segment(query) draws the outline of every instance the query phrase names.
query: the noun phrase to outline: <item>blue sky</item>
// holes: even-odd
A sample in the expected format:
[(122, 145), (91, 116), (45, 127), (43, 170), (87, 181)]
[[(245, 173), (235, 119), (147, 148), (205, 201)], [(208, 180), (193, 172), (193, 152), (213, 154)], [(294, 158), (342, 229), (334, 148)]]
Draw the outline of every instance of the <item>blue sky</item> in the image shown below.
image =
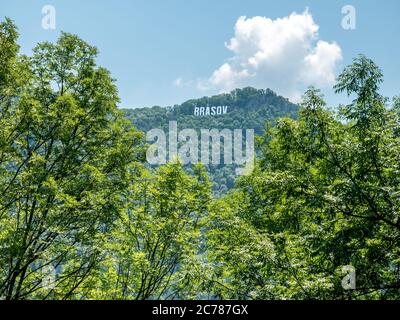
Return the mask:
[[(30, 53), (31, 48), (38, 42), (46, 40), (55, 41), (61, 31), (75, 33), (89, 43), (99, 48), (98, 63), (110, 70), (117, 83), (121, 99), (121, 107), (165, 106), (181, 103), (188, 99), (226, 91), (233, 87), (251, 85), (262, 88), (268, 87), (294, 100), (309, 84), (321, 85), (328, 101), (335, 105), (343, 99), (332, 94), (330, 76), (335, 75), (359, 53), (363, 53), (374, 60), (383, 70), (386, 79), (381, 92), (388, 96), (400, 94), (400, 45), (399, 41), (400, 21), (400, 0), (377, 1), (371, 0), (354, 1), (250, 0), (204, 0), (200, 1), (168, 0), (150, 0), (144, 1), (126, 0), (106, 1), (16, 0), (10, 1), (0, 0), (0, 17), (8, 16), (16, 22), (21, 34), (19, 42), (23, 53)], [(56, 8), (56, 30), (46, 30), (42, 28), (42, 6), (50, 4)], [(356, 8), (356, 30), (346, 30), (342, 28), (342, 7), (349, 4)], [(304, 32), (303, 41), (296, 38), (302, 27)], [(308, 65), (300, 65), (299, 61), (308, 61)], [(242, 22), (236, 23), (243, 15)], [(298, 14), (290, 16), (294, 11)]]

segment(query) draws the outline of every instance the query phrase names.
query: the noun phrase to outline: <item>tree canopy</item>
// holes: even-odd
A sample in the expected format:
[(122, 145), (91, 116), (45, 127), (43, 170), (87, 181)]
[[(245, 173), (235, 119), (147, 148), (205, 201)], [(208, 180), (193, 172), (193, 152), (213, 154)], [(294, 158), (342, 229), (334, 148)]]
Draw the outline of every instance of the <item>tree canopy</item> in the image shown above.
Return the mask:
[[(399, 115), (396, 106), (388, 106), (378, 90), (383, 78), (381, 71), (372, 61), (364, 56), (359, 56), (341, 74), (335, 87), (336, 92), (344, 92), (355, 97), (351, 104), (341, 106), (336, 110), (328, 110), (318, 89), (309, 88), (304, 95), (297, 120), (283, 118), (259, 140), (259, 146), (262, 151), (253, 175), (241, 179), (236, 189), (222, 201), (224, 206), (229, 205), (222, 213), (215, 213), (210, 220), (210, 253), (221, 263), (215, 274), (226, 273), (225, 277), (230, 279), (227, 290), (219, 286), (217, 294), (226, 298), (237, 298), (250, 297), (257, 298), (332, 299), (361, 298), (398, 299), (400, 291), (399, 238), (400, 234), (399, 195)], [(357, 284), (354, 290), (344, 291), (341, 284), (343, 266), (351, 266), (356, 270)]]
[[(244, 89), (166, 109), (120, 111), (117, 107), (119, 100), (115, 81), (106, 69), (96, 64), (97, 50), (75, 35), (63, 32), (55, 43), (44, 42), (36, 45), (31, 56), (19, 54), (17, 27), (9, 18), (0, 23), (0, 299), (14, 300), (33, 299), (375, 299), (400, 299), (400, 177), (400, 98), (389, 100), (381, 95), (379, 89), (384, 75), (373, 61), (360, 54), (338, 77), (334, 91), (347, 94), (352, 101), (337, 108), (327, 106), (320, 91), (312, 86), (305, 93), (299, 108), (268, 90)], [(196, 130), (201, 123), (186, 113), (194, 104), (222, 104), (235, 103), (243, 107), (232, 113), (230, 126), (254, 124), (258, 129), (256, 165), (251, 173), (238, 179), (216, 197), (205, 166), (196, 163), (189, 171), (178, 160), (154, 169), (145, 163), (146, 146), (143, 133), (134, 127), (131, 120), (139, 126), (147, 116), (155, 116), (155, 122), (172, 118), (178, 111)], [(357, 276), (353, 287), (342, 286), (349, 269)], [(231, 168), (225, 171), (217, 169), (226, 184)], [(241, 123), (233, 121), (245, 113)]]
[[(135, 131), (117, 109), (118, 96), (115, 84), (106, 69), (96, 66), (95, 61), (97, 50), (71, 34), (63, 33), (56, 44), (42, 43), (36, 46), (31, 57), (18, 55), (16, 28), (9, 19), (0, 25), (1, 62), (0, 75), (0, 280), (0, 296), (8, 299), (45, 298), (49, 295), (55, 298), (68, 298), (103, 257), (99, 244), (116, 217), (123, 199), (121, 192), (127, 187), (129, 167), (142, 158), (141, 143), (142, 133)], [(56, 282), (50, 285), (55, 288), (48, 292), (40, 287), (48, 265), (57, 270)]]

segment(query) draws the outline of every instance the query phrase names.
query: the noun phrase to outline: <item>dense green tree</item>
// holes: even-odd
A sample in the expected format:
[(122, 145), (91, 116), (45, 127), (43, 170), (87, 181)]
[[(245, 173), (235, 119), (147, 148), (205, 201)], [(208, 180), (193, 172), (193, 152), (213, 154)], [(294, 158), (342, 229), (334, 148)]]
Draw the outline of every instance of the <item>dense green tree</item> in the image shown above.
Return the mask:
[[(400, 298), (400, 264), (399, 255), (400, 245), (399, 161), (400, 141), (398, 131), (399, 115), (395, 106), (391, 108), (385, 105), (386, 101), (379, 93), (379, 85), (382, 81), (381, 71), (372, 61), (360, 55), (338, 78), (336, 92), (344, 92), (355, 98), (349, 105), (341, 106), (337, 112), (327, 109), (318, 90), (311, 88), (305, 93), (298, 120), (283, 118), (260, 139), (261, 157), (252, 175), (241, 180), (237, 188), (223, 203), (230, 204), (221, 215), (214, 214), (210, 222), (209, 240), (211, 257), (217, 261), (216, 273), (228, 282), (215, 288), (215, 293), (222, 297), (343, 299), (348, 298)], [(343, 277), (342, 268), (347, 265), (354, 267), (356, 271), (356, 290), (344, 290), (340, 284)]]
[(207, 213), (211, 199), (210, 190), (210, 184), (202, 166), (196, 166), (193, 177), (187, 175), (179, 163), (173, 163), (161, 167), (152, 174), (146, 170), (137, 170), (137, 175), (133, 178), (131, 186), (125, 194), (126, 202), (125, 209), (121, 211), (119, 218), (116, 222), (113, 232), (109, 234), (106, 248), (107, 256), (102, 263), (99, 270), (97, 279), (89, 279), (87, 286), (92, 288), (87, 297), (101, 299), (161, 299), (193, 298), (198, 295), (201, 264), (201, 249), (200, 244), (202, 222)]
[[(17, 30), (9, 19), (0, 25), (0, 229), (0, 297), (7, 299), (48, 298), (69, 298), (102, 259), (102, 253), (99, 246), (110, 225), (116, 217), (123, 202), (122, 191), (126, 189), (128, 182), (128, 165), (138, 160), (142, 154), (140, 146), (142, 134), (134, 130), (117, 109), (118, 96), (116, 87), (107, 70), (95, 65), (97, 50), (74, 35), (63, 33), (56, 44), (46, 42), (35, 46), (32, 57), (18, 56)], [(57, 276), (44, 286), (42, 279), (53, 267)]]

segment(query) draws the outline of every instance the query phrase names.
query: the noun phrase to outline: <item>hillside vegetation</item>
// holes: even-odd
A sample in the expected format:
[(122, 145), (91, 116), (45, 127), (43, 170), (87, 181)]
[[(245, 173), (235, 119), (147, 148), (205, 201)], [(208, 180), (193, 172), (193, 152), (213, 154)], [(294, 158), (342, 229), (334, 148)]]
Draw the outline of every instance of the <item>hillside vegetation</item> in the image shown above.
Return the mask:
[[(189, 129), (194, 129), (200, 134), (200, 129), (217, 129), (220, 131), (224, 129), (228, 129), (232, 131), (240, 128), (245, 136), (245, 129), (253, 129), (256, 135), (262, 135), (266, 128), (266, 124), (272, 126), (277, 119), (284, 116), (295, 118), (297, 116), (298, 106), (288, 101), (287, 99), (277, 95), (270, 89), (262, 90), (249, 87), (241, 89), (236, 89), (230, 93), (190, 100), (180, 105), (176, 105), (172, 107), (163, 107), (155, 106), (151, 108), (146, 108), (124, 109), (124, 112), (138, 130), (145, 132), (158, 127), (168, 133), (168, 126), (170, 121), (176, 121), (178, 125), (178, 130)], [(235, 170), (238, 166), (234, 164), (224, 164), (222, 159), (221, 164), (217, 165), (209, 164), (206, 169), (213, 184), (213, 191), (215, 195), (220, 196), (224, 194), (229, 190), (233, 188), (237, 177)], [(195, 115), (195, 108), (208, 108), (223, 106), (228, 110), (225, 114), (217, 115)], [(185, 167), (191, 172), (191, 164)], [(222, 151), (224, 142), (221, 138), (221, 149)]]

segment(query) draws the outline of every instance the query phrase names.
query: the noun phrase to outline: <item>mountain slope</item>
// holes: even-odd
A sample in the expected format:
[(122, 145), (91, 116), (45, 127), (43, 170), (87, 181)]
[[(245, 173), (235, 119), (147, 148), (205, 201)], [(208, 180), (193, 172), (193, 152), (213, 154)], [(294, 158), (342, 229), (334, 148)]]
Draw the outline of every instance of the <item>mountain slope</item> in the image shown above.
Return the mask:
[[(227, 129), (231, 130), (242, 129), (245, 136), (245, 129), (253, 129), (255, 134), (259, 135), (263, 133), (266, 122), (272, 122), (276, 119), (283, 116), (296, 117), (298, 106), (288, 101), (288, 99), (279, 96), (269, 89), (264, 90), (249, 87), (241, 89), (237, 89), (229, 93), (189, 100), (180, 105), (176, 105), (172, 107), (162, 107), (156, 106), (149, 108), (123, 109), (127, 116), (138, 129), (145, 132), (155, 128), (163, 129), (168, 134), (169, 121), (177, 121), (178, 131), (184, 129), (194, 129), (198, 132), (202, 129)], [(211, 179), (214, 183), (214, 191), (216, 195), (222, 194), (233, 187), (236, 176), (235, 173), (236, 164), (224, 165), (209, 165), (208, 167)]]

